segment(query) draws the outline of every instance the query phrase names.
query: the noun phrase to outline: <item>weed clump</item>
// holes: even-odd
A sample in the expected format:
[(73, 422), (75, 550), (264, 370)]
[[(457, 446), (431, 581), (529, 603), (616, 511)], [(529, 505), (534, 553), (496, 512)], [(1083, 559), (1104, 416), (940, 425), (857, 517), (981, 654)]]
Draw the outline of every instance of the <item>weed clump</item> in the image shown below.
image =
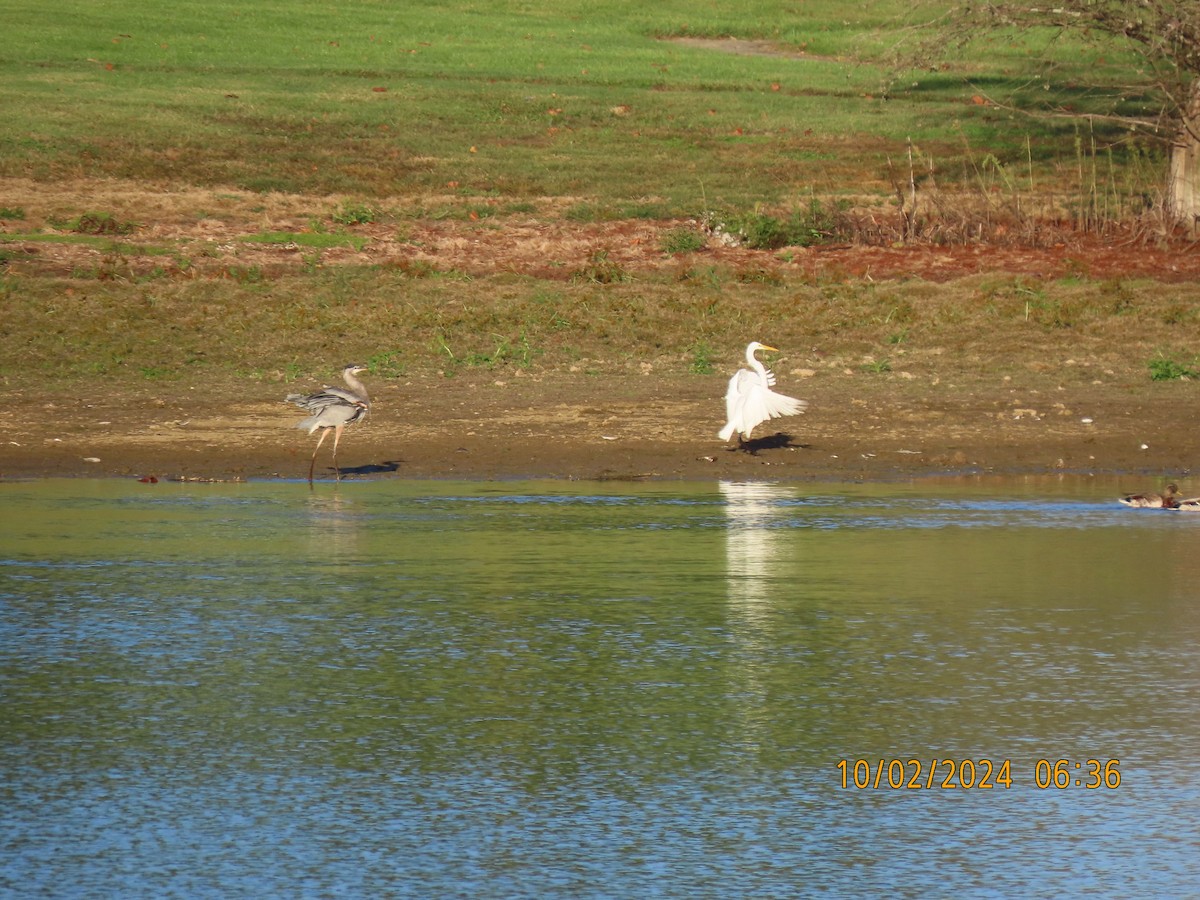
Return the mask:
[(1189, 364), (1182, 363), (1161, 354), (1156, 358), (1151, 360), (1148, 364), (1152, 381), (1189, 380), (1200, 378), (1200, 372), (1195, 367), (1198, 362), (1194, 360)]
[(368, 224), (374, 223), (378, 217), (378, 212), (372, 207), (363, 203), (343, 203), (331, 218), (337, 224), (345, 226)]
[(706, 245), (706, 238), (703, 233), (692, 227), (682, 226), (666, 232), (661, 239), (660, 246), (663, 252), (669, 255), (701, 251)]
[(810, 246), (846, 238), (846, 229), (839, 214), (845, 211), (838, 204), (831, 210), (814, 197), (806, 208), (795, 210), (782, 218), (757, 211), (750, 213), (709, 214), (707, 223), (710, 230), (727, 241), (753, 249), (776, 250), (789, 246)]
[(689, 369), (693, 374), (704, 375), (713, 374), (715, 370), (714, 363), (714, 353), (712, 349), (706, 342), (696, 343), (692, 348), (692, 359)]
[(383, 377), (403, 377), (406, 373), (406, 368), (400, 357), (403, 351), (397, 350), (391, 350), (378, 353), (368, 357), (367, 362), (368, 369), (372, 375)]

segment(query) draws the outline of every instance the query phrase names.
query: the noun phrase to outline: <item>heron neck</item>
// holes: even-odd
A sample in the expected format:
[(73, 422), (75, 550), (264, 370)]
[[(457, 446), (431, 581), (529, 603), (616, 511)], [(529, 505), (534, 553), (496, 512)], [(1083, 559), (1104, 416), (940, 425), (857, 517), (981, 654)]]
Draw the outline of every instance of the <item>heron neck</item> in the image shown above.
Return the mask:
[(353, 392), (364, 402), (368, 401), (368, 394), (365, 386), (352, 374), (348, 372), (343, 374), (343, 379)]

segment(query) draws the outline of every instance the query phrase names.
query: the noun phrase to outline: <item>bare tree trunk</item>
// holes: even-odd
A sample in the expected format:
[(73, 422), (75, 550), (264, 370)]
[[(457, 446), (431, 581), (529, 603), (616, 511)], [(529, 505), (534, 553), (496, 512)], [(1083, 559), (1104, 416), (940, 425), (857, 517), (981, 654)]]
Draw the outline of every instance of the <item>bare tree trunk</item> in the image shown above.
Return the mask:
[(1170, 149), (1168, 184), (1168, 210), (1175, 222), (1194, 230), (1200, 222), (1200, 79), (1196, 79), (1191, 87), (1187, 104), (1184, 110), (1178, 134)]

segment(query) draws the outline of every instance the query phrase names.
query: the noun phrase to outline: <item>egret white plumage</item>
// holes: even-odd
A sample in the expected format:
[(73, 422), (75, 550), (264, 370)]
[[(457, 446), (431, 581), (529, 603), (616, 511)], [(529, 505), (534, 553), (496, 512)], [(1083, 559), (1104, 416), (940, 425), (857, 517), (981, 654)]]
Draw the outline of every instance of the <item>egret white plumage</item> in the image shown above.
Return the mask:
[(730, 379), (726, 395), (727, 423), (719, 433), (720, 439), (727, 441), (737, 432), (740, 442), (748, 441), (755, 426), (772, 418), (802, 413), (808, 405), (806, 401), (783, 395), (772, 390), (776, 382), (774, 374), (755, 357), (758, 350), (776, 351), (776, 348), (754, 341), (747, 345), (745, 357), (750, 369), (739, 369)]
[(313, 481), (315, 461), (319, 448), (330, 431), (334, 432), (333, 455), (333, 464), (336, 479), (340, 481), (340, 471), (337, 465), (337, 449), (343, 429), (347, 426), (364, 418), (369, 410), (370, 403), (366, 389), (356, 376), (367, 369), (359, 364), (348, 364), (342, 371), (342, 377), (350, 390), (326, 385), (322, 390), (311, 394), (289, 394), (285, 399), (312, 414), (298, 423), (295, 428), (307, 430), (310, 435), (320, 429), (320, 435), (311, 460), (308, 478), (310, 485)]

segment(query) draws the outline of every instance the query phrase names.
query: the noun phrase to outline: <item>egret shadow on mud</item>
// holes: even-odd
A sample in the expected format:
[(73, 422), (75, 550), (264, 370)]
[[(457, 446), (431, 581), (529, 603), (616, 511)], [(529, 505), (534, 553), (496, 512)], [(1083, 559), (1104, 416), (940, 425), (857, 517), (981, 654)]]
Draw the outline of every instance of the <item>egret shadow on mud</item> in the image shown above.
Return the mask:
[(728, 448), (732, 452), (740, 451), (755, 455), (761, 450), (778, 449), (784, 448), (791, 449), (810, 449), (812, 445), (796, 443), (792, 435), (778, 431), (776, 434), (753, 439), (740, 441), (737, 446)]

